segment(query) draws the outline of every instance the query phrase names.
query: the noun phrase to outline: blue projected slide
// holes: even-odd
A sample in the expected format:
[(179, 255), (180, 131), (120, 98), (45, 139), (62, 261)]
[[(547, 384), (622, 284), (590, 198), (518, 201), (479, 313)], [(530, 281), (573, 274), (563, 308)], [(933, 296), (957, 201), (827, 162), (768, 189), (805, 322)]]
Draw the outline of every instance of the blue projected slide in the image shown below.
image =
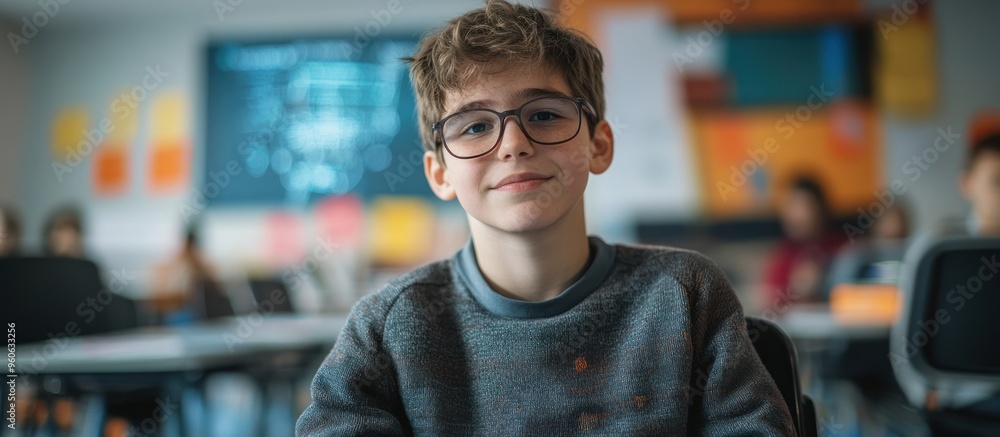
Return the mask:
[(434, 198), (425, 180), (420, 162), (421, 149), (416, 121), (415, 101), (408, 78), (408, 65), (400, 59), (415, 51), (416, 39), (377, 39), (360, 46), (352, 38), (274, 43), (212, 45), (208, 51), (207, 111), (204, 180), (208, 181), (229, 167), (239, 170), (228, 186), (209, 200), (209, 205), (307, 205), (323, 197), (350, 193), (365, 199), (380, 195), (415, 195)]

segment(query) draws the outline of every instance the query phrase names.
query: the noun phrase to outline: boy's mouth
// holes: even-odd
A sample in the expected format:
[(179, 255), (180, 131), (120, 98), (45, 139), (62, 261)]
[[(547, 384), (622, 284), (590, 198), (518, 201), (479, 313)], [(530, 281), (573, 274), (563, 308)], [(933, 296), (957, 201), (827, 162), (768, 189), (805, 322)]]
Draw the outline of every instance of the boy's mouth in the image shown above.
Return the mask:
[(503, 191), (522, 191), (534, 189), (553, 177), (535, 173), (526, 172), (524, 173), (518, 173), (502, 179), (491, 189)]

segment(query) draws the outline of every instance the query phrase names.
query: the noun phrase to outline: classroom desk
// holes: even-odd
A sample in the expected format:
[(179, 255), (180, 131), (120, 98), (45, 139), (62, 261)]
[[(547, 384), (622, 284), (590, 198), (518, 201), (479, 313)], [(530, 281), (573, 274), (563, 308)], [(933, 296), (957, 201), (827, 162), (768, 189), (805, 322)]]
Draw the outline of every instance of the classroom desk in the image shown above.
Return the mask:
[(892, 323), (882, 320), (846, 322), (838, 319), (831, 311), (829, 306), (825, 304), (795, 304), (785, 313), (776, 318), (775, 323), (785, 331), (788, 336), (797, 341), (822, 341), (836, 339), (854, 339), (858, 340), (873, 339), (888, 339), (892, 327)]
[[(260, 317), (244, 315), (184, 327), (150, 327), (66, 339), (60, 342), (51, 340), (18, 346), (19, 373), (38, 378), (50, 376), (63, 378), (78, 391), (100, 393), (125, 386), (159, 386), (175, 399), (183, 398), (183, 391), (195, 386), (201, 399), (200, 378), (192, 378), (191, 374), (204, 375), (216, 371), (241, 371), (255, 375), (266, 397), (269, 379), (282, 378), (287, 386), (291, 387), (302, 366), (311, 357), (329, 352), (346, 321), (346, 314), (315, 316), (297, 316), (272, 314)], [(202, 428), (204, 424), (190, 425), (177, 414), (177, 426), (183, 429)], [(280, 401), (287, 403), (287, 410), (292, 408), (290, 394)], [(262, 423), (266, 414), (260, 414)]]
[(18, 356), (24, 364), (18, 368), (28, 373), (51, 374), (176, 372), (198, 370), (207, 370), (246, 363), (248, 359), (269, 354), (332, 346), (346, 321), (346, 314), (319, 316), (268, 315), (258, 319), (243, 315), (195, 325), (176, 327), (149, 327), (67, 339), (64, 343), (52, 340), (18, 346)]

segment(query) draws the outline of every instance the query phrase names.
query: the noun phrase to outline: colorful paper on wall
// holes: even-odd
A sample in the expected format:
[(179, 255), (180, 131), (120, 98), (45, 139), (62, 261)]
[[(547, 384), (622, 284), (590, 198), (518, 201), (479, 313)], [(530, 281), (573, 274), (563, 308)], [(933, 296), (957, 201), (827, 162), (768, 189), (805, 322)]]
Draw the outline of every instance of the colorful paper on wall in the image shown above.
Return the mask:
[(64, 108), (57, 112), (53, 120), (51, 128), (51, 151), (53, 159), (61, 163), (66, 163), (71, 151), (75, 151), (79, 154), (77, 150), (82, 142), (87, 142), (86, 133), (89, 126), (89, 112), (82, 106)]
[(101, 196), (112, 196), (119, 195), (127, 191), (129, 176), (129, 153), (128, 148), (117, 144), (105, 143), (95, 151), (93, 162), (92, 179), (94, 194)]
[(372, 205), (371, 216), (371, 245), (373, 260), (379, 264), (397, 266), (412, 266), (425, 260), (432, 248), (434, 231), (434, 212), (432, 206), (423, 199), (407, 197), (383, 197), (375, 200)]
[(155, 193), (163, 193), (177, 190), (183, 187), (183, 183), (187, 180), (190, 158), (190, 148), (186, 141), (178, 139), (173, 142), (163, 142), (151, 148), (149, 152), (148, 180), (150, 189)]
[(149, 161), (147, 174), (149, 187), (152, 192), (159, 194), (180, 191), (189, 179), (190, 155), (190, 134), (186, 113), (188, 106), (185, 96), (179, 92), (172, 91), (157, 95), (151, 105)]
[(109, 115), (113, 127), (112, 131), (107, 134), (108, 142), (118, 146), (129, 147), (134, 142), (139, 129), (140, 113), (140, 106), (133, 107), (120, 96), (128, 96), (129, 90), (123, 90), (112, 100), (110, 108)]
[(267, 260), (273, 267), (284, 267), (292, 265), (301, 261), (305, 253), (303, 242), (303, 225), (300, 217), (296, 214), (288, 212), (275, 212), (265, 217), (264, 225), (265, 247)]
[(893, 24), (892, 16), (886, 16), (878, 20), (875, 25), (876, 41), (880, 62), (877, 66), (874, 77), (877, 100), (882, 108), (895, 114), (907, 116), (921, 116), (929, 114), (934, 110), (937, 100), (937, 61), (935, 45), (935, 36), (929, 14), (918, 13), (908, 17), (906, 22), (898, 26)]
[(321, 237), (329, 239), (332, 244), (340, 246), (353, 247), (358, 247), (362, 245), (365, 239), (364, 231), (365, 225), (364, 206), (358, 197), (350, 195), (327, 198), (319, 202), (315, 208), (315, 219)]
[(188, 105), (184, 94), (179, 91), (166, 91), (155, 96), (151, 106), (150, 135), (154, 142), (180, 137), (188, 136), (190, 132), (187, 114)]

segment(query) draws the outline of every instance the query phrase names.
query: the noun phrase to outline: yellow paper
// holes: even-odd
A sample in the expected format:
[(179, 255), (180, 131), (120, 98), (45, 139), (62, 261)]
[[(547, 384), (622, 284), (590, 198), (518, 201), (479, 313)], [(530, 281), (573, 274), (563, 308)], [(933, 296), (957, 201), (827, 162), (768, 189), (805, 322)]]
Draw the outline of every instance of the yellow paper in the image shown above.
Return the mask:
[(164, 141), (188, 136), (189, 130), (188, 120), (186, 116), (188, 106), (186, 96), (181, 91), (168, 91), (156, 95), (152, 105), (150, 124), (151, 128), (150, 133), (154, 145), (165, 142)]
[[(931, 113), (934, 109), (937, 100), (936, 73), (937, 64), (932, 23), (914, 15), (904, 25), (897, 27), (876, 27), (878, 45), (882, 61), (876, 71), (876, 94), (881, 107), (898, 115), (911, 116), (919, 116)], [(883, 19), (878, 23), (886, 23)]]
[(137, 105), (133, 109), (122, 96), (128, 96), (130, 90), (124, 89), (117, 94), (110, 107), (109, 116), (113, 129), (108, 135), (109, 145), (127, 147), (133, 142), (139, 127), (139, 118), (141, 105)]
[(409, 197), (382, 197), (375, 200), (372, 206), (371, 217), (372, 256), (375, 263), (397, 266), (411, 266), (424, 261), (432, 248), (434, 225), (434, 212), (432, 206), (422, 199)]
[[(77, 106), (75, 107), (68, 107), (61, 110), (56, 114), (51, 127), (51, 152), (54, 159), (60, 162), (65, 163), (70, 151), (77, 149), (81, 142), (86, 140), (85, 133), (89, 124), (89, 112), (83, 107)], [(91, 146), (83, 149), (90, 150), (95, 145), (90, 145)]]

